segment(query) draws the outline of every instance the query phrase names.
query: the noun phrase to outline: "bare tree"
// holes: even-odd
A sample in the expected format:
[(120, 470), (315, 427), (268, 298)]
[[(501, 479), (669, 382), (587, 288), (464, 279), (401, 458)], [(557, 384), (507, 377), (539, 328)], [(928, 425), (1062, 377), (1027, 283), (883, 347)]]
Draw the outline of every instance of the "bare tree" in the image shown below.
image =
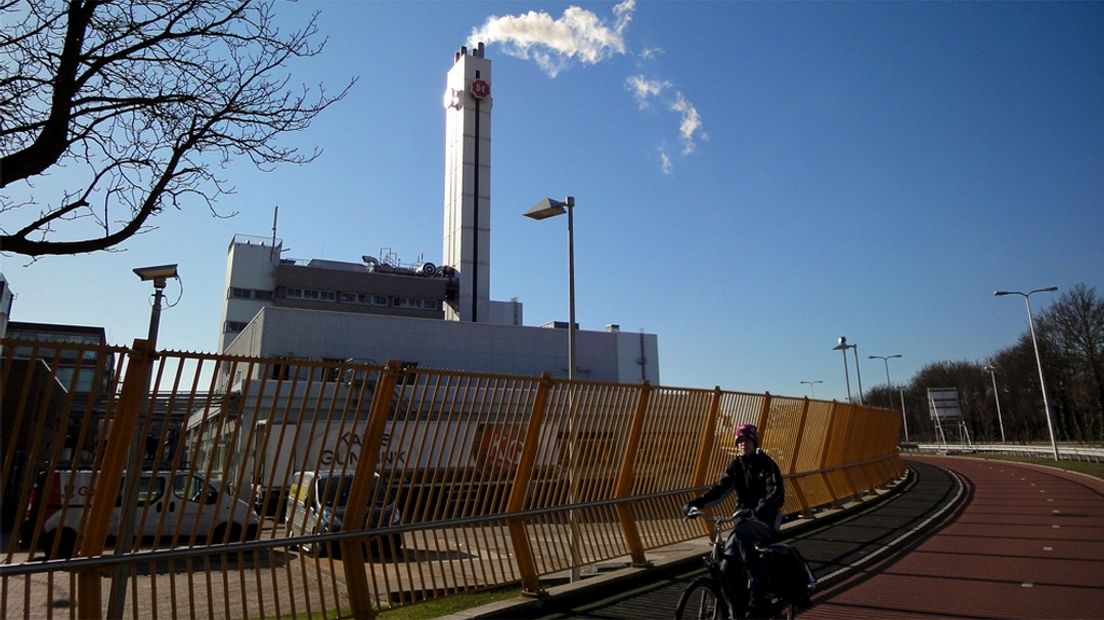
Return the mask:
[(1039, 330), (1054, 352), (1056, 371), (1061, 379), (1062, 394), (1071, 409), (1080, 439), (1100, 439), (1104, 434), (1104, 299), (1097, 298), (1095, 289), (1080, 283), (1068, 290), (1039, 317)]
[(245, 157), (263, 171), (282, 163), (307, 163), (319, 155), (277, 143), (279, 136), (306, 128), (319, 113), (345, 96), (355, 79), (331, 96), (322, 86), (289, 88), (288, 62), (320, 54), (325, 41), (319, 40), (314, 16), (301, 30), (285, 33), (276, 26), (271, 3), (231, 0), (0, 0), (0, 64), (0, 187), (20, 195), (0, 194), (0, 250), (34, 257), (108, 250), (149, 227), (149, 218), (166, 208), (201, 203), (217, 216), (216, 199), (234, 190), (216, 172), (235, 158)]

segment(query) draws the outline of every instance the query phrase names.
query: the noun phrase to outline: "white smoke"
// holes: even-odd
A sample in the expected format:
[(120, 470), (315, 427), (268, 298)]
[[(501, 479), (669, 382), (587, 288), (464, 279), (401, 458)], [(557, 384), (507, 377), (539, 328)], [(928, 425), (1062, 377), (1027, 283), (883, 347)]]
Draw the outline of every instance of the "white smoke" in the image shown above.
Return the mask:
[(659, 153), (661, 161), (661, 166), (662, 170), (665, 175), (670, 175), (673, 171), (673, 165), (671, 160), (669, 156), (666, 152), (662, 147), (658, 147), (657, 149)]
[(631, 92), (641, 108), (647, 107), (650, 98), (657, 97), (662, 91), (671, 86), (669, 81), (651, 80), (642, 75), (635, 75), (626, 79), (626, 88)]
[(554, 78), (574, 61), (590, 64), (595, 64), (615, 54), (623, 54), (627, 51), (623, 34), (631, 20), (636, 0), (625, 0), (614, 7), (614, 24), (610, 27), (594, 13), (576, 6), (569, 6), (558, 20), (547, 13), (534, 11), (514, 16), (492, 16), (480, 27), (473, 29), (468, 44), (473, 46), (480, 42), (500, 44), (504, 52), (515, 57), (533, 60), (549, 77)]
[[(469, 46), (474, 47), (480, 42), (499, 45), (501, 50), (508, 55), (535, 62), (550, 78), (554, 78), (574, 63), (595, 65), (614, 56), (628, 53), (625, 35), (636, 8), (636, 0), (624, 0), (613, 7), (611, 20), (601, 18), (592, 12), (576, 6), (569, 6), (558, 19), (543, 11), (530, 11), (524, 14), (488, 17), (482, 26), (473, 29), (468, 40)], [(680, 115), (678, 131), (683, 156), (696, 152), (698, 141), (707, 139), (698, 109), (669, 81), (649, 78), (643, 75), (634, 75), (626, 78), (625, 87), (632, 95), (641, 109), (647, 108), (654, 99), (663, 109)], [(665, 148), (658, 147), (663, 174), (672, 174), (673, 163)], [(646, 61), (665, 51), (661, 47), (646, 47), (635, 56)]]
[(683, 145), (683, 154), (693, 153), (696, 149), (696, 138), (706, 139), (709, 137), (702, 130), (702, 123), (699, 112), (693, 104), (683, 96), (682, 92), (676, 92), (675, 102), (671, 104), (671, 110), (681, 113), (680, 134)]
[[(709, 138), (703, 130), (701, 117), (696, 107), (685, 97), (681, 91), (675, 90), (673, 98), (669, 98), (665, 105), (670, 111), (677, 112), (680, 116), (679, 130), (680, 140), (683, 146), (682, 152), (685, 156), (696, 151), (698, 140)], [(641, 109), (648, 107), (650, 100), (654, 98), (658, 98), (668, 89), (672, 87), (670, 81), (650, 79), (643, 75), (634, 75), (626, 79), (625, 86), (633, 95)], [(670, 160), (664, 154), (664, 168), (667, 173)]]

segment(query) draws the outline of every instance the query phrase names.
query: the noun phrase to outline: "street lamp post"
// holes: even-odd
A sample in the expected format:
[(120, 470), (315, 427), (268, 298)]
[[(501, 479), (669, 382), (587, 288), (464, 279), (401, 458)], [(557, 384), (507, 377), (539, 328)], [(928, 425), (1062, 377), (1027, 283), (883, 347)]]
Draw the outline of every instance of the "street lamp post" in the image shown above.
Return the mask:
[(1004, 429), (997, 385), (995, 378), (995, 367), (991, 365), (988, 365), (984, 368), (989, 371), (991, 375), (993, 387), (999, 426), (1001, 435), (1001, 444), (1006, 443), (1006, 438)]
[(850, 403), (852, 399), (850, 388), (848, 365), (847, 367), (846, 350), (851, 346), (846, 343), (846, 336), (840, 336), (837, 346), (833, 347), (833, 350), (838, 350), (842, 352), (845, 375), (845, 382), (847, 390), (848, 402)]
[[(887, 383), (887, 387), (891, 392), (892, 386), (889, 370), (888, 361), (889, 359), (900, 358), (904, 357), (900, 354), (896, 354), (888, 356), (869, 355), (867, 359), (879, 359), (883, 360), (885, 367), (885, 371)], [(892, 403), (891, 397), (888, 402)]]
[(903, 424), (904, 434), (904, 440), (907, 445), (909, 442), (909, 437), (907, 421), (907, 417), (905, 413), (905, 409), (904, 388), (900, 388), (899, 392), (900, 396), (901, 407)]
[[(888, 359), (902, 358), (902, 354), (896, 354), (892, 355), (886, 356), (871, 355), (867, 357), (870, 359), (880, 359), (884, 361), (887, 385), (887, 403), (888, 401), (892, 407), (892, 398), (891, 393), (892, 389), (892, 385), (889, 372)], [(904, 408), (902, 405), (902, 416), (903, 424), (907, 424), (904, 420)], [(907, 442), (907, 429), (906, 431), (906, 444)]]
[[(575, 329), (574, 250), (573, 245), (573, 209), (575, 201), (573, 196), (567, 196), (565, 201), (560, 201), (550, 198), (543, 198), (523, 215), (535, 220), (541, 220), (567, 213), (568, 250), (568, 290), (569, 310), (567, 355), (568, 359), (568, 378), (571, 383), (568, 395), (569, 400), (568, 415), (568, 448), (569, 504), (575, 504), (577, 493), (575, 420), (576, 409), (575, 386), (577, 367), (576, 360)], [(578, 545), (579, 529), (574, 510), (569, 510), (571, 567), (569, 580), (574, 583), (580, 579), (579, 565), (581, 561)]]
[(849, 382), (849, 376), (847, 376), (846, 350), (850, 348), (854, 352), (857, 379), (859, 392), (858, 397), (859, 404), (863, 405), (862, 387), (861, 380), (861, 374), (859, 366), (859, 360), (857, 350), (857, 344), (848, 344), (845, 336), (840, 336), (838, 345), (832, 350), (841, 350), (843, 353), (846, 379), (848, 388), (848, 400), (851, 401), (851, 396)]
[(1039, 349), (1037, 343), (1033, 322), (1032, 312), (1029, 299), (1032, 294), (1043, 292), (1053, 292), (1059, 289), (1055, 286), (1037, 289), (1025, 293), (1018, 291), (1009, 291), (999, 290), (994, 292), (994, 296), (1019, 295), (1024, 298), (1027, 312), (1029, 327), (1038, 369), (1046, 419), (1052, 447), (1054, 459), (1059, 461), (1059, 456), (1054, 433), (1051, 415)]
[(573, 224), (573, 218), (574, 196), (568, 196), (564, 202), (548, 198), (542, 199), (523, 215), (532, 219), (541, 220), (567, 213), (568, 241), (568, 294), (569, 304), (568, 341), (568, 378), (572, 381), (576, 379), (575, 340), (575, 308), (574, 275)]
[(811, 398), (815, 398), (815, 384), (823, 383), (823, 380), (803, 380), (799, 383), (808, 384), (810, 387), (811, 395), (810, 393)]
[(860, 406), (864, 404), (863, 397), (863, 390), (861, 380), (861, 373), (858, 354), (857, 351), (857, 343), (848, 345), (852, 348), (855, 359), (856, 373), (858, 385), (858, 398)]
[[(147, 337), (147, 350), (152, 355), (155, 351), (164, 294), (168, 279), (178, 277), (176, 264), (132, 269), (142, 281), (153, 281), (154, 292)], [(135, 436), (129, 446), (127, 470), (131, 475), (124, 479), (125, 485), (123, 489), (123, 506), (135, 506), (140, 476), (135, 474), (141, 471), (143, 458), (142, 451), (145, 445), (145, 438)], [(114, 569), (109, 592), (107, 614), (107, 618), (121, 618), (123, 614), (128, 581), (131, 569), (129, 564), (121, 564)], [(118, 526), (119, 534), (116, 538), (116, 555), (132, 550), (135, 543), (135, 525), (133, 511), (122, 510)], [(138, 406), (140, 412), (147, 412), (149, 389), (142, 391)], [(145, 427), (140, 423), (139, 428)]]

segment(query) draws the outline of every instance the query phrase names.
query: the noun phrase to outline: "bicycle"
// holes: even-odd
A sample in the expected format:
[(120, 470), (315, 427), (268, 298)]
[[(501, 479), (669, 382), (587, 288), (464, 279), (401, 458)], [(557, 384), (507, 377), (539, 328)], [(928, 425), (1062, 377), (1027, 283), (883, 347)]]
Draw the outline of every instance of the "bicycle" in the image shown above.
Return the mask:
[[(731, 618), (743, 618), (747, 615), (746, 601), (735, 605), (726, 598), (721, 566), (726, 538), (723, 534), (727, 526), (734, 526), (744, 518), (739, 512), (729, 516), (717, 516), (707, 515), (699, 509), (694, 509), (686, 517), (704, 516), (714, 523), (710, 553), (702, 556), (708, 573), (693, 580), (686, 588), (680, 597), (675, 610), (675, 620), (689, 619), (706, 620), (727, 620)], [(807, 564), (796, 549), (783, 543), (773, 543), (756, 548), (767, 565), (766, 608), (760, 611), (766, 617), (782, 617), (791, 620), (799, 610), (810, 605), (809, 597), (817, 582)]]

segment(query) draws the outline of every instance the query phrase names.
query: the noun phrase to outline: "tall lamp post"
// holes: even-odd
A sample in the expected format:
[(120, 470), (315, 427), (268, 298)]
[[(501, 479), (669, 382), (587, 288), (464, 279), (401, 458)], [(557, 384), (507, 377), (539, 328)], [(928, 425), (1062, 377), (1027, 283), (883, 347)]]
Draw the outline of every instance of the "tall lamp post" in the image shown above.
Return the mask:
[(853, 351), (855, 361), (857, 382), (858, 384), (858, 398), (860, 406), (864, 404), (863, 397), (863, 389), (861, 381), (861, 373), (858, 354), (857, 351), (857, 344), (852, 344), (848, 345)]
[(846, 350), (851, 347), (847, 344), (845, 336), (840, 336), (837, 346), (833, 347), (833, 350), (838, 350), (842, 352), (843, 358), (843, 362), (845, 373), (845, 381), (847, 390), (848, 400), (849, 404), (852, 400), (849, 379), (849, 373), (847, 363)]
[[(887, 401), (891, 404), (888, 406), (892, 407), (892, 397), (891, 393), (892, 389), (892, 385), (889, 372), (888, 359), (902, 358), (902, 354), (893, 354), (895, 355), (884, 356), (872, 355), (868, 356), (868, 359), (880, 359), (884, 361), (887, 385)], [(902, 419), (904, 422), (904, 410), (902, 406)]]
[(995, 367), (991, 365), (983, 367), (990, 372), (992, 381), (1000, 431), (1001, 435), (1001, 444), (1006, 443), (1005, 431), (1004, 429), (997, 385), (995, 378)]
[[(857, 344), (848, 344), (845, 336), (839, 336), (839, 344), (832, 350), (840, 350), (843, 352), (845, 371), (845, 376), (847, 373), (846, 350), (850, 348), (854, 352), (857, 379), (859, 392), (858, 397), (859, 404), (864, 405), (863, 400), (861, 378), (861, 374), (859, 366), (859, 360), (857, 352)], [(851, 396), (849, 384), (849, 377), (847, 377), (848, 393), (848, 400), (851, 401)]]
[(803, 380), (799, 383), (808, 384), (810, 387), (811, 395), (810, 393), (811, 398), (815, 398), (815, 384), (819, 384), (824, 382), (821, 380)]
[[(867, 359), (879, 359), (883, 360), (885, 367), (885, 371), (887, 384), (887, 388), (891, 390), (892, 386), (889, 370), (888, 361), (889, 359), (900, 358), (904, 357), (900, 354), (896, 354), (888, 356), (869, 355)], [(891, 398), (889, 402), (892, 402)]]
[[(153, 281), (154, 292), (147, 339), (150, 355), (154, 352), (159, 329), (160, 316), (164, 294), (168, 279), (178, 277), (177, 264), (137, 268), (132, 271), (143, 281)], [(107, 618), (121, 618), (123, 614), (128, 580), (131, 568), (129, 564), (121, 564), (114, 569), (109, 592), (107, 614)], [(116, 554), (121, 554), (131, 550), (135, 542), (135, 516), (132, 511), (122, 510), (118, 527), (119, 534), (116, 539)], [(142, 452), (145, 442), (143, 437), (134, 437), (129, 447), (127, 468), (128, 472), (140, 472), (142, 468)], [(123, 489), (123, 506), (135, 506), (140, 476), (132, 475), (124, 479), (125, 485)], [(147, 410), (149, 389), (142, 391), (138, 405), (140, 413)]]
[(1046, 419), (1052, 447), (1054, 459), (1059, 461), (1059, 456), (1054, 433), (1051, 414), (1039, 349), (1037, 343), (1033, 322), (1032, 312), (1029, 299), (1032, 294), (1043, 292), (1053, 292), (1059, 290), (1056, 285), (1027, 292), (998, 290), (994, 292), (995, 296), (1019, 295), (1024, 298), (1028, 319), (1029, 327), (1038, 369)]
[(900, 388), (899, 390), (901, 406), (903, 424), (904, 434), (904, 440), (907, 445), (909, 442), (909, 437), (907, 421), (907, 417), (905, 413), (905, 409), (904, 388)]
[[(568, 359), (568, 378), (571, 383), (569, 391), (568, 446), (569, 504), (576, 503), (576, 471), (575, 402), (576, 357), (575, 344), (575, 307), (573, 229), (573, 209), (575, 201), (573, 196), (567, 196), (565, 201), (560, 201), (550, 198), (544, 198), (537, 203), (523, 215), (535, 220), (541, 220), (567, 213), (568, 251), (568, 290), (569, 310), (567, 355)], [(569, 581), (574, 582), (580, 579), (579, 565), (581, 561), (577, 542), (579, 534), (574, 510), (569, 510), (571, 567)]]

